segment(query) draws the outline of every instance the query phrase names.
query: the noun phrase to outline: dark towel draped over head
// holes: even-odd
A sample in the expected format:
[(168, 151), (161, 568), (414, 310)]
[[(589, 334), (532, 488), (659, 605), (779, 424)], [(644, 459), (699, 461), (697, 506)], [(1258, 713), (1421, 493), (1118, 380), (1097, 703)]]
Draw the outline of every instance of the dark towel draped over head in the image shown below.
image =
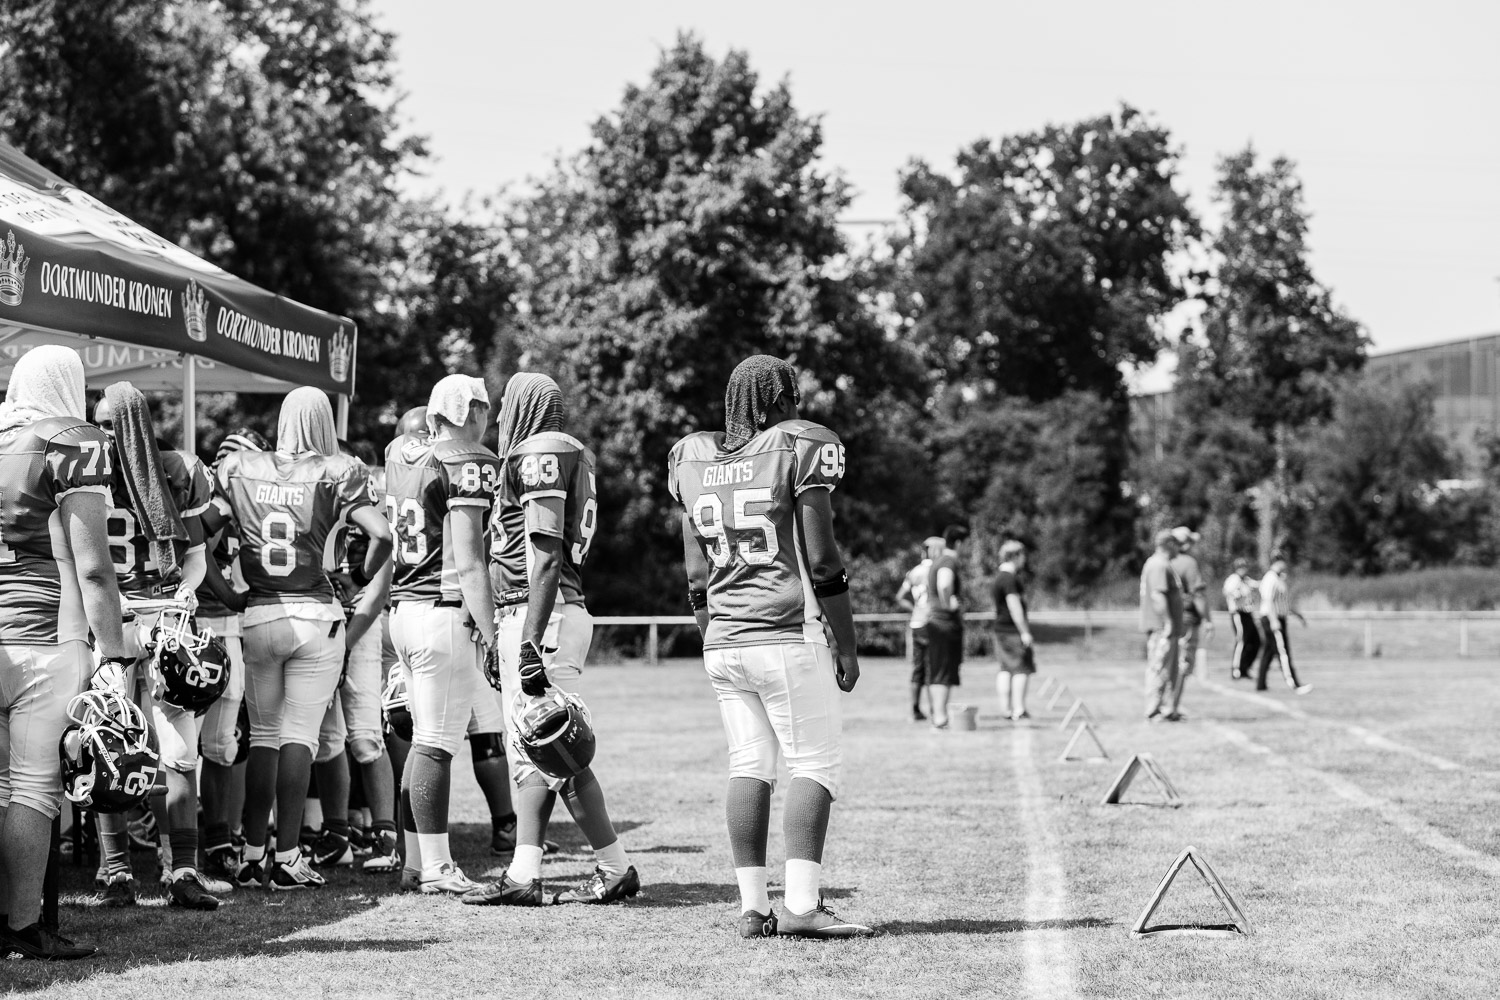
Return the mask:
[(507, 383), (498, 424), (499, 436), (499, 454), (505, 456), (517, 445), (532, 435), (546, 431), (561, 431), (563, 426), (563, 403), (560, 388), (552, 378), (538, 373), (516, 373)]
[(725, 395), (726, 429), (726, 448), (731, 451), (741, 448), (762, 429), (772, 407), (783, 394), (789, 396), (793, 403), (800, 402), (795, 371), (787, 361), (770, 356), (757, 354), (738, 364), (730, 378)]
[(129, 382), (118, 382), (106, 387), (105, 394), (113, 418), (115, 450), (121, 466), (120, 473), (143, 532), (149, 543), (163, 580), (172, 581), (180, 576), (178, 552), (174, 542), (187, 542), (188, 534), (177, 507), (164, 471), (146, 397)]

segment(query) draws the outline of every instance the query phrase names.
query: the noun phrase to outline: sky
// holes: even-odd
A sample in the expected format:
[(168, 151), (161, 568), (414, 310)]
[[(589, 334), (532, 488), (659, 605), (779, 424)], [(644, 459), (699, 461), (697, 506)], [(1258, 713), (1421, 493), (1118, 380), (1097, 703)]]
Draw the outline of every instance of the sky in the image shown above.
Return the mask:
[(481, 0), (372, 0), (378, 23), (394, 33), (407, 127), (429, 137), (434, 160), (415, 188), (459, 198), (517, 187), (588, 143), (590, 123), (618, 106), (627, 83), (641, 83), (680, 30), (694, 31), (715, 54), (741, 48), (767, 84), (787, 77), (799, 110), (824, 117), (826, 163), (854, 185), (849, 220), (890, 219), (898, 212), (897, 172), (914, 157), (950, 169), (959, 150), (974, 141), (1094, 116), (1127, 102), (1153, 115), (1171, 131), (1183, 154), (1180, 182), (1200, 212), (1208, 212), (1216, 158), (1252, 143), (1261, 154), (1294, 159), (1304, 185), (1314, 272), (1346, 311), (1363, 324), (1377, 352), (1500, 331), (1500, 34), (1500, 2), (1275, 0), (1253, 4), (1097, 0), (1067, 3), (764, 0), (755, 3), (659, 2), (488, 3)]

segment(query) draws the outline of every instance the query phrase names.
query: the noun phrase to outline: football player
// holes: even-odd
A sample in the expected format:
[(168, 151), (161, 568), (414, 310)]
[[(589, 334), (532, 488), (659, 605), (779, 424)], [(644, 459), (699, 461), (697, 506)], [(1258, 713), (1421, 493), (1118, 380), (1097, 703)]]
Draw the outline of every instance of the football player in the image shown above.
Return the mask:
[[(780, 934), (816, 938), (865, 936), (873, 929), (838, 918), (823, 903), (820, 886), (824, 840), (842, 763), (839, 690), (851, 691), (860, 677), (847, 577), (834, 536), (830, 497), (845, 472), (845, 448), (826, 427), (797, 418), (796, 372), (786, 361), (755, 355), (735, 368), (726, 391), (726, 433), (693, 433), (676, 444), (669, 457), (669, 491), (684, 507), (682, 528), (690, 601), (704, 640), (704, 661), (717, 695), (729, 749), (728, 830), (741, 896), (741, 936), (751, 938)], [(786, 859), (784, 909), (779, 921), (768, 902), (766, 856), (771, 797), (777, 773), (778, 747), (791, 774), (784, 814)], [(836, 647), (831, 655), (826, 632), (831, 631)]]
[(34, 959), (73, 959), (91, 956), (95, 948), (75, 944), (38, 921), (53, 819), (59, 814), (62, 791), (58, 746), (68, 722), (67, 703), (86, 687), (92, 667), (87, 638), (92, 633), (104, 665), (120, 672), (133, 664), (139, 647), (123, 625), (106, 524), (112, 468), (107, 438), (84, 420), (84, 368), (78, 353), (66, 347), (47, 345), (32, 349), (17, 360), (0, 413), (0, 606), (6, 610), (0, 617), (0, 959), (15, 954)]
[[(111, 549), (126, 614), (134, 617), (139, 635), (146, 637), (196, 608), (195, 592), (205, 574), (206, 555), (201, 517), (209, 508), (212, 490), (200, 462), (169, 449), (159, 450), (146, 397), (127, 381), (110, 385), (95, 411), (95, 423), (109, 438), (113, 465), (112, 506), (108, 519)], [(167, 703), (156, 668), (145, 657), (123, 678), (125, 694), (137, 701), (150, 718), (158, 737), (167, 794), (151, 799), (163, 841), (160, 847), (163, 875), (169, 890), (169, 905), (214, 911), (220, 902), (210, 889), (229, 892), (229, 883), (207, 884), (197, 870), (198, 830), (197, 778), (200, 716), (191, 710)], [(129, 858), (129, 839), (124, 814), (97, 814), (100, 841), (99, 900), (103, 906), (132, 906), (136, 895)], [(170, 641), (159, 635), (153, 646)]]
[[(246, 845), (236, 880), (242, 887), (260, 883), (278, 892), (319, 887), (325, 883), (301, 855), (298, 841), (311, 768), (321, 722), (338, 686), (347, 646), (343, 612), (324, 567), (328, 542), (339, 522), (347, 517), (371, 538), (362, 572), (372, 579), (391, 555), (390, 526), (370, 502), (367, 468), (359, 460), (338, 454), (332, 410), (325, 392), (304, 386), (288, 394), (281, 407), (276, 452), (240, 452), (226, 456), (217, 471), (218, 485), (229, 501), (241, 543), (241, 569), (250, 590), (243, 623), (251, 745), (247, 774)], [(267, 832), (273, 799), (277, 817), (275, 854), (267, 858)]]
[[(595, 853), (596, 869), (581, 885), (553, 896), (552, 903), (609, 903), (638, 894), (640, 880), (609, 818), (603, 791), (586, 761), (564, 773), (544, 773), (528, 755), (524, 721), (516, 717), (551, 689), (548, 670), (575, 677), (582, 669), (592, 638), (593, 623), (585, 605), (580, 574), (599, 522), (593, 452), (563, 431), (562, 394), (552, 378), (530, 372), (513, 376), (507, 385), (499, 427), (503, 465), (500, 495), (491, 529), (491, 575), (497, 603), (495, 659), (491, 682), (501, 693), (513, 749), (509, 756), (517, 789), (515, 800), (517, 822), (513, 860), (501, 877), (464, 896), (465, 904), (537, 906), (544, 902), (541, 868), (547, 823), (559, 793)], [(581, 703), (574, 701), (565, 711), (582, 712)]]
[(408, 700), (414, 730), (401, 785), (401, 809), (405, 850), (403, 886), (431, 894), (462, 894), (478, 886), (453, 862), (447, 830), (452, 757), (460, 748), (483, 685), (481, 643), (493, 645), (492, 602), (484, 558), (484, 536), (499, 474), (498, 457), (480, 443), (489, 421), (489, 398), (483, 379), (455, 373), (435, 384), (427, 408), (428, 436), (402, 435), (386, 449), (386, 511), (397, 540), (391, 595), (391, 635), (396, 654), (409, 667)]
[[(226, 691), (206, 712), (200, 736), (202, 760), (200, 780), (204, 822), (206, 874), (217, 879), (235, 879), (241, 857), (231, 828), (238, 829), (244, 806), (244, 763), (241, 752), (241, 721), (246, 676), (240, 617), (246, 606), (246, 594), (232, 585), (238, 570), (239, 539), (232, 523), (232, 511), (226, 498), (215, 488), (211, 502), (213, 514), (205, 514), (205, 521), (222, 525), (217, 535), (207, 541), (210, 554), (205, 564), (205, 581), (197, 590), (199, 624), (221, 638), (229, 654), (231, 673)], [(217, 451), (213, 472), (227, 455), (240, 451), (269, 451), (269, 442), (252, 429), (244, 428), (227, 435)]]

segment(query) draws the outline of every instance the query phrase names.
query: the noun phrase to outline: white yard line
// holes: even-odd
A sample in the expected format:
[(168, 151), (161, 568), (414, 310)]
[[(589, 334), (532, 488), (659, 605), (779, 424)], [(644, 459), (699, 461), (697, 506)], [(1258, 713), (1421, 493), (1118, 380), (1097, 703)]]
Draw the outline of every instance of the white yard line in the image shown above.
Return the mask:
[[(1027, 890), (1024, 913), (1028, 925), (1067, 919), (1067, 889), (1062, 863), (1054, 847), (1059, 842), (1045, 809), (1042, 782), (1033, 755), (1034, 732), (1029, 728), (1019, 728), (1012, 732), (1012, 767), (1016, 782), (1018, 811), (1022, 832), (1027, 844)], [(1065, 930), (1060, 926), (1033, 927), (1022, 932), (1027, 987), (1022, 995), (1032, 998), (1068, 998), (1076, 995), (1071, 957), (1068, 949)]]
[(1306, 778), (1316, 780), (1347, 801), (1370, 811), (1424, 845), (1483, 874), (1500, 879), (1500, 859), (1474, 849), (1448, 836), (1394, 803), (1368, 792), (1338, 775), (1296, 762), (1257, 742), (1241, 730), (1221, 723), (1209, 722), (1210, 726), (1231, 742), (1251, 753), (1265, 757), (1272, 764), (1285, 767)]
[(1455, 772), (1478, 772), (1472, 768), (1457, 761), (1431, 753), (1392, 739), (1365, 727), (1319, 716), (1256, 692), (1239, 690), (1195, 675), (1189, 683), (1206, 688), (1214, 693), (1248, 702), (1293, 718), (1329, 728), (1343, 730), (1370, 746), (1390, 752), (1399, 753), (1420, 761), (1440, 771)]

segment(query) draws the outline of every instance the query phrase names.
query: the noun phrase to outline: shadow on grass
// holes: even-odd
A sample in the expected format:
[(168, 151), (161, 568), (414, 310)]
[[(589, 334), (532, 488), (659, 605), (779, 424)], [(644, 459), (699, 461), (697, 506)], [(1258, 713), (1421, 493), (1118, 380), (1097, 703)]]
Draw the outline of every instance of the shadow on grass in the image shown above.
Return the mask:
[[(497, 856), (490, 853), (492, 831), (488, 823), (454, 823), (449, 826), (450, 841), (455, 859), (468, 870), (475, 859), (487, 859), (485, 863), (497, 863), (510, 857), (509, 853)], [(568, 858), (592, 857), (592, 849), (581, 831), (570, 819), (565, 808), (560, 805), (555, 810), (546, 834), (546, 838), (558, 844), (560, 854)], [(644, 821), (626, 820), (615, 820), (615, 831), (623, 838), (630, 832), (645, 825)], [(684, 848), (660, 848), (663, 853), (668, 851), (686, 853), (692, 849)], [(626, 840), (627, 849), (633, 850)]]
[(1040, 930), (1061, 930), (1103, 928), (1115, 925), (1112, 919), (1088, 917), (1071, 919), (1021, 920), (950, 918), (928, 921), (900, 921), (878, 924), (880, 933), (890, 935), (943, 934), (982, 935), (1006, 934)]
[(630, 847), (630, 854), (700, 854), (706, 851), (705, 847), (698, 845), (660, 845), (649, 847)]
[(739, 903), (738, 885), (700, 882), (692, 883), (671, 883), (646, 881), (643, 885), (642, 895), (629, 904), (634, 907), (671, 908), (702, 905)]

